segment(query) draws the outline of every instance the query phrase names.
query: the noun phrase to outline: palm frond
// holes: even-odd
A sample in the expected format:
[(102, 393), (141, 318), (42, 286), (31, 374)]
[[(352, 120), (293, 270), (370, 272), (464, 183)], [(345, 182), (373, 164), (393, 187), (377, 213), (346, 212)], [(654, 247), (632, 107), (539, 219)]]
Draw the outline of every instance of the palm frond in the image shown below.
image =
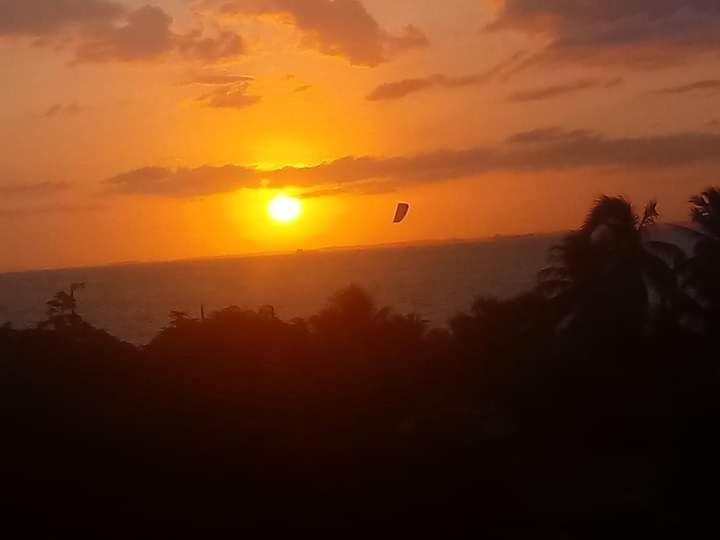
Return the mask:
[(558, 266), (553, 266), (544, 269), (538, 272), (537, 279), (542, 282), (546, 281), (557, 280), (568, 280), (572, 278), (571, 272), (566, 268)]
[(668, 242), (660, 241), (648, 241), (645, 244), (649, 251), (661, 257), (665, 260), (669, 262), (672, 268), (676, 268), (682, 265), (689, 258), (683, 249), (676, 245)]
[(603, 194), (596, 202), (588, 214), (582, 227), (582, 231), (586, 234), (591, 234), (598, 226), (603, 225), (609, 226), (614, 228), (625, 229), (635, 228), (638, 222), (638, 218), (631, 204), (624, 197), (610, 197)]
[(548, 280), (540, 283), (537, 287), (538, 292), (547, 298), (553, 298), (573, 288), (571, 283), (566, 280)]
[(645, 252), (642, 258), (643, 272), (649, 282), (651, 287), (665, 300), (673, 297), (677, 289), (677, 280), (676, 275), (670, 267), (660, 258), (649, 252)]
[(656, 200), (652, 200), (647, 203), (645, 208), (643, 217), (640, 223), (639, 228), (641, 230), (649, 226), (654, 224), (659, 216), (659, 212), (657, 210), (657, 204), (658, 204)]

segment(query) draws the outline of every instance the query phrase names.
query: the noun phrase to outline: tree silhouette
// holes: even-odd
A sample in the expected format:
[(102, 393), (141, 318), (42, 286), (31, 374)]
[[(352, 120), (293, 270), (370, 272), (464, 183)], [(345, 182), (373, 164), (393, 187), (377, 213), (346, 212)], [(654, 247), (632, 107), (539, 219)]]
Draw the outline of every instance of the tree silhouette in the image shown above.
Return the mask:
[(691, 258), (682, 265), (680, 273), (683, 284), (700, 305), (708, 324), (713, 328), (717, 328), (720, 324), (720, 260), (720, 188), (709, 188), (700, 194), (691, 198), (691, 217), (695, 228), (686, 230), (691, 236), (694, 241), (693, 253)]
[(658, 216), (655, 201), (649, 202), (641, 219), (625, 198), (603, 196), (593, 206), (580, 230), (569, 234), (562, 243), (551, 251), (551, 266), (539, 273), (539, 289), (558, 309), (560, 326), (580, 328), (587, 332), (601, 328), (612, 334), (643, 333), (651, 322), (653, 300), (661, 311), (675, 298), (676, 280), (671, 268), (658, 253), (663, 243), (647, 241), (646, 232), (655, 223)]
[(77, 302), (75, 296), (75, 291), (83, 289), (86, 287), (86, 283), (73, 283), (70, 287), (69, 295), (71, 300), (70, 305), (70, 309), (72, 317), (76, 316)]
[(171, 328), (179, 329), (198, 322), (197, 318), (192, 318), (188, 313), (180, 311), (171, 311), (169, 315), (169, 322)]
[(72, 283), (69, 288), (69, 292), (63, 291), (58, 292), (46, 303), (48, 319), (40, 324), (41, 329), (52, 325), (56, 329), (75, 326), (80, 322), (80, 318), (77, 314), (77, 300), (74, 292), (85, 288), (85, 283)]

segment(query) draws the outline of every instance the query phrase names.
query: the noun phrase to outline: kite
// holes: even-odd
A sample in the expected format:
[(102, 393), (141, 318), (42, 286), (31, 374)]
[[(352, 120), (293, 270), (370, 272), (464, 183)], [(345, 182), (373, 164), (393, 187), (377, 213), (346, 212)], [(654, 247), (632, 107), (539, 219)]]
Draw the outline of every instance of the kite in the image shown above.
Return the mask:
[(399, 203), (396, 211), (394, 219), (394, 223), (400, 223), (404, 220), (408, 213), (410, 209), (410, 205), (406, 203)]

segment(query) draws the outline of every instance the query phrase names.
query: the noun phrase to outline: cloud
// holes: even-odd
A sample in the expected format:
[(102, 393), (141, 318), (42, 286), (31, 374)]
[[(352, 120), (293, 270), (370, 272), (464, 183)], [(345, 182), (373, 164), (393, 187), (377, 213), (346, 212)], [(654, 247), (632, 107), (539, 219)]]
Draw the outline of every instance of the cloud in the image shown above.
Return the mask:
[(439, 74), (431, 75), (427, 77), (407, 79), (381, 84), (365, 97), (370, 101), (385, 101), (402, 99), (410, 95), (437, 88), (450, 89), (457, 89), (489, 83), (498, 74), (509, 67), (520, 58), (521, 53), (517, 53), (506, 62), (497, 65), (482, 73), (465, 76), (455, 77)]
[(512, 101), (521, 102), (537, 101), (549, 99), (571, 94), (574, 94), (597, 88), (610, 88), (624, 84), (622, 79), (618, 78), (604, 81), (595, 79), (584, 79), (573, 82), (553, 85), (517, 92), (510, 95), (508, 99)]
[(581, 2), (564, 0), (500, 0), (496, 19), (486, 29), (491, 32), (513, 30), (544, 37), (549, 43), (544, 50), (527, 64), (546, 62), (570, 62), (600, 65), (614, 64), (646, 69), (660, 69), (710, 57), (717, 58), (720, 44), (720, 3), (715, 0), (624, 0), (620, 1), (590, 0)]
[(178, 169), (174, 170), (160, 167), (148, 167), (121, 174), (107, 180), (107, 184), (115, 191), (121, 193), (184, 197), (200, 196), (233, 191), (244, 188), (261, 188), (262, 184), (257, 170), (247, 167), (229, 165), (220, 167), (207, 166), (191, 169)]
[(0, 5), (0, 38), (31, 38), (34, 45), (71, 49), (76, 63), (123, 62), (152, 61), (174, 56), (186, 59), (209, 62), (238, 56), (244, 52), (243, 38), (233, 32), (219, 31), (213, 36), (204, 36), (199, 30), (180, 35), (172, 30), (172, 17), (161, 8), (149, 5), (131, 10), (118, 3), (105, 0), (1, 0)]
[(389, 190), (401, 185), (424, 184), (501, 172), (531, 173), (594, 169), (621, 169), (629, 171), (655, 170), (684, 167), (705, 163), (720, 165), (720, 134), (692, 132), (650, 136), (611, 138), (592, 131), (545, 128), (517, 134), (498, 145), (456, 150), (443, 150), (410, 156), (388, 157), (360, 157), (350, 156), (309, 167), (288, 167), (266, 172), (249, 166), (202, 167), (191, 169), (146, 168), (119, 175), (107, 181), (108, 186), (117, 193), (176, 197), (201, 196), (229, 192), (241, 189), (282, 188), (296, 188), (304, 190), (312, 196), (380, 190)]
[(51, 194), (67, 190), (71, 186), (64, 182), (41, 182), (43, 183), (25, 184), (0, 185), (0, 195), (4, 197), (15, 196), (29, 196)]
[(185, 34), (177, 34), (172, 31), (172, 18), (160, 8), (152, 6), (146, 6), (129, 13), (124, 23), (99, 25), (87, 30), (83, 39), (76, 48), (76, 60), (80, 63), (92, 62), (96, 63), (116, 61), (127, 62), (143, 61), (159, 59), (172, 53), (191, 60), (211, 61), (238, 56), (244, 52), (244, 43), (239, 35), (229, 32), (220, 32), (215, 38), (203, 37), (196, 31)]
[(400, 99), (412, 94), (424, 91), (434, 87), (439, 86), (438, 81), (445, 77), (442, 75), (435, 75), (423, 78), (408, 79), (382, 84), (373, 90), (366, 98), (368, 101), (383, 101)]
[(306, 85), (301, 85), (294, 88), (293, 93), (305, 93), (310, 90), (313, 87), (310, 85), (304, 84)]
[(396, 191), (396, 186), (388, 182), (367, 182), (343, 186), (305, 191), (300, 196), (305, 199), (329, 197), (334, 197), (342, 195), (374, 195), (388, 193)]
[(218, 73), (208, 72), (206, 73), (197, 73), (180, 82), (181, 85), (192, 85), (215, 86), (230, 85), (240, 83), (251, 83), (255, 78), (246, 76), (226, 73)]
[(63, 115), (70, 116), (74, 116), (79, 114), (85, 111), (85, 109), (76, 103), (72, 103), (66, 104), (58, 103), (52, 105), (44, 112), (42, 116), (48, 119), (52, 119), (59, 116)]
[(95, 204), (89, 204), (85, 205), (79, 204), (52, 204), (46, 205), (5, 209), (0, 209), (0, 218), (7, 218), (24, 217), (29, 216), (34, 217), (46, 215), (63, 214), (72, 214), (88, 212), (93, 212), (101, 210), (103, 206)]
[(430, 41), (427, 35), (420, 29), (413, 25), (409, 25), (404, 28), (403, 33), (398, 36), (386, 35), (385, 38), (387, 51), (390, 56), (394, 56), (417, 48), (425, 48), (430, 46)]
[(257, 104), (262, 100), (261, 96), (248, 94), (249, 86), (255, 79), (251, 77), (221, 72), (205, 72), (192, 75), (179, 84), (184, 85), (196, 85), (211, 88), (208, 92), (197, 98), (196, 101), (212, 108), (233, 109), (244, 109)]
[(507, 138), (505, 142), (509, 145), (527, 145), (557, 143), (560, 142), (569, 143), (575, 140), (588, 139), (595, 135), (592, 131), (580, 129), (572, 130), (567, 130), (556, 126), (550, 127), (538, 128), (514, 134)]
[(429, 39), (421, 29), (411, 25), (405, 27), (402, 33), (394, 35), (383, 30), (378, 22), (368, 11), (360, 0), (211, 0), (207, 3), (216, 6), (220, 14), (249, 17), (269, 15), (278, 17), (281, 21), (292, 25), (300, 31), (302, 36), (301, 47), (312, 49), (326, 55), (343, 57), (354, 65), (375, 66), (388, 61), (396, 55), (410, 50), (429, 46)]
[(704, 80), (682, 85), (670, 87), (662, 88), (653, 92), (654, 94), (661, 95), (674, 95), (695, 94), (699, 93), (713, 95), (720, 93), (720, 80)]
[(261, 96), (248, 94), (249, 82), (242, 81), (238, 83), (217, 85), (212, 91), (196, 99), (208, 107), (227, 109), (244, 109), (257, 104), (262, 100)]
[(49, 36), (76, 27), (118, 20), (125, 14), (125, 7), (115, 2), (103, 0), (1, 0), (0, 5), (0, 35), (10, 35), (36, 37)]

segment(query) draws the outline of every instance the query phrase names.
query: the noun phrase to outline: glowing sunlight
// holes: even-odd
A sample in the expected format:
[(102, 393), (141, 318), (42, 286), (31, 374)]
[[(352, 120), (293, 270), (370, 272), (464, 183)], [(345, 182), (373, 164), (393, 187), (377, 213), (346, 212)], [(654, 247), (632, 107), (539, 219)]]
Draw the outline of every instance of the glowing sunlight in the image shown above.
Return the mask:
[(302, 209), (302, 205), (299, 199), (280, 194), (273, 199), (272, 199), (267, 208), (269, 216), (275, 221), (282, 223), (289, 223), (294, 221), (300, 216)]

